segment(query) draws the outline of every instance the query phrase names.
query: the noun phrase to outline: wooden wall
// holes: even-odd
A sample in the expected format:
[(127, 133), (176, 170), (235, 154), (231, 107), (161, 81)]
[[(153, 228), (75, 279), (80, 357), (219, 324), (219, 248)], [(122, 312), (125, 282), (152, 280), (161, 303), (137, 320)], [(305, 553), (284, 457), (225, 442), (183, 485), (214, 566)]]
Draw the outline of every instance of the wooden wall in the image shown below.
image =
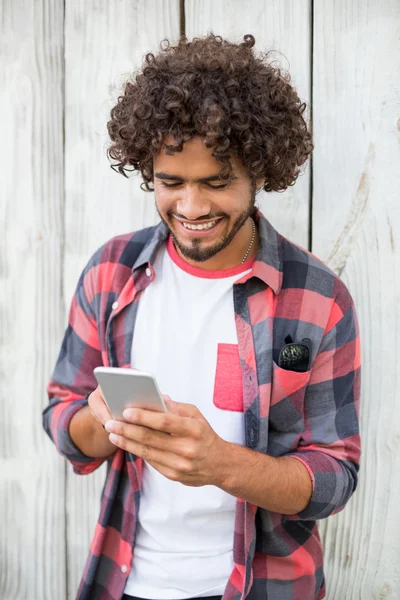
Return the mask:
[[(152, 195), (139, 190), (140, 178), (126, 180), (111, 170), (105, 154), (107, 117), (122, 84), (147, 50), (156, 50), (161, 38), (178, 39), (180, 26), (180, 0), (4, 0), (0, 5), (0, 220), (0, 516), (0, 600), (69, 600), (74, 598), (98, 513), (105, 468), (88, 477), (76, 477), (42, 431), (41, 412), (47, 402), (45, 388), (57, 356), (76, 279), (91, 253), (109, 237), (158, 222)], [(326, 559), (329, 600), (399, 599), (400, 520), (398, 515), (400, 452), (400, 418), (398, 352), (400, 285), (399, 269), (400, 211), (397, 199), (400, 182), (400, 3), (396, 0), (185, 0), (185, 25), (188, 38), (211, 31), (234, 40), (253, 32), (259, 50), (276, 49), (282, 66), (289, 68), (299, 93), (312, 107), (315, 148), (313, 159), (295, 186), (284, 193), (259, 195), (261, 208), (277, 229), (301, 246), (310, 248), (342, 277), (355, 299), (361, 328), (363, 356), (362, 403), (363, 458), (358, 491), (342, 513), (321, 523)]]

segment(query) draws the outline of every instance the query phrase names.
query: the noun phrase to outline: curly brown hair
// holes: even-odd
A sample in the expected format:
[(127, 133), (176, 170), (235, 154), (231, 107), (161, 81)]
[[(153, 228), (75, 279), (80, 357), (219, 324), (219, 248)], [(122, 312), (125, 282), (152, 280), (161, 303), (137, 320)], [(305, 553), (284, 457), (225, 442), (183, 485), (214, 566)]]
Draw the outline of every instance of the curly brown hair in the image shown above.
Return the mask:
[[(202, 137), (206, 146), (213, 149), (213, 155), (221, 166), (220, 179), (229, 179), (232, 167), (229, 156), (236, 155), (245, 166), (252, 181), (261, 178), (265, 179), (264, 191), (282, 191), (294, 184), (300, 172), (300, 168), (313, 149), (312, 138), (303, 115), (306, 106), (290, 83), (290, 74), (271, 64), (269, 52), (255, 56), (252, 49), (256, 39), (251, 35), (245, 35), (242, 43), (235, 44), (213, 34), (201, 38), (195, 38), (190, 42), (184, 37), (175, 45), (164, 39), (157, 55), (150, 53), (145, 55), (142, 68), (133, 79), (127, 81), (122, 94), (111, 111), (111, 118), (107, 125), (111, 143), (107, 153), (114, 169), (126, 176), (128, 171), (140, 171), (147, 191), (153, 191), (153, 157), (163, 148), (169, 154), (181, 151), (185, 142), (195, 136)], [(167, 135), (172, 136), (176, 144), (167, 146), (164, 141)]]

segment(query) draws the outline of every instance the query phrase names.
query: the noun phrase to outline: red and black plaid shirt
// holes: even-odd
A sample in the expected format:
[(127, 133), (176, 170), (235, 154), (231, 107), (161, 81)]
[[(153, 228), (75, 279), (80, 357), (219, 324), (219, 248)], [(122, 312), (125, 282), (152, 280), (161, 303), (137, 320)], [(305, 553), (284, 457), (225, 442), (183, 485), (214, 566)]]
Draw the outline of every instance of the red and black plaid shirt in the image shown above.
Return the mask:
[[(358, 324), (353, 301), (344, 283), (323, 263), (311, 253), (280, 235), (260, 212), (254, 214), (260, 237), (260, 247), (251, 272), (232, 286), (243, 384), (245, 443), (252, 450), (274, 456), (294, 456), (307, 466), (313, 481), (313, 493), (309, 506), (298, 515), (287, 516), (271, 512), (238, 499), (234, 535), (234, 567), (222, 600), (277, 598), (281, 600), (320, 600), (325, 594), (322, 551), (316, 521), (342, 510), (356, 488), (360, 454), (359, 419), (360, 380), (360, 345)], [(43, 413), (44, 428), (61, 454), (71, 462), (77, 474), (90, 474), (104, 461), (87, 457), (75, 446), (69, 434), (69, 424), (74, 414), (88, 403), (83, 397), (97, 386), (92, 370), (99, 365), (129, 367), (135, 319), (141, 293), (154, 279), (154, 259), (159, 248), (168, 238), (168, 229), (162, 224), (112, 239), (96, 252), (82, 273), (71, 306), (69, 322), (48, 391), (50, 401)], [(141, 482), (142, 459), (119, 449), (108, 461), (107, 477), (102, 496), (100, 514), (77, 596), (77, 600), (120, 600), (129, 574), (135, 543)], [(305, 337), (312, 339), (312, 361), (310, 371), (297, 372), (281, 369), (276, 362), (288, 333), (295, 342)]]

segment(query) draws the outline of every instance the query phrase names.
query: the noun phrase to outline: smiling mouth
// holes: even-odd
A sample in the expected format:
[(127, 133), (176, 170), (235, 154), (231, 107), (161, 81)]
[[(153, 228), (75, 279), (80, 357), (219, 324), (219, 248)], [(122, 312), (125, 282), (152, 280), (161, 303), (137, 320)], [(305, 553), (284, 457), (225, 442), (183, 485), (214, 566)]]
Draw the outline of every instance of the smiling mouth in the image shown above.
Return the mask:
[(182, 223), (185, 228), (191, 230), (205, 230), (210, 229), (215, 226), (218, 221), (219, 220), (217, 220), (204, 224), (197, 224), (199, 225), (190, 224), (183, 222)]
[(175, 218), (186, 230), (193, 231), (205, 231), (210, 230), (216, 226), (222, 219), (222, 217), (218, 217), (218, 218), (211, 221), (206, 222), (190, 223), (186, 221), (183, 221), (175, 217)]

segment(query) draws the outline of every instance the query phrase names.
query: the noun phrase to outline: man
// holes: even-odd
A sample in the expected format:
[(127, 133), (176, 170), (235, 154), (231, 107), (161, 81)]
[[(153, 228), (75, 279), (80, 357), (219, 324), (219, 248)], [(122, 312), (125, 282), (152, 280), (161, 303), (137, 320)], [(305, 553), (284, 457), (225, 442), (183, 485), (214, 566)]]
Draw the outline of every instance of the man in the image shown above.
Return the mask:
[[(161, 224), (108, 241), (89, 261), (78, 283), (63, 344), (49, 388), (50, 403), (44, 412), (44, 427), (58, 449), (72, 464), (76, 473), (89, 474), (107, 459), (108, 466), (99, 519), (78, 594), (78, 600), (143, 598), (153, 600), (197, 598), (307, 600), (325, 598), (323, 559), (316, 521), (342, 509), (356, 488), (360, 454), (358, 411), (360, 392), (360, 354), (358, 325), (353, 301), (343, 282), (315, 256), (281, 236), (255, 207), (256, 190), (281, 191), (292, 185), (313, 147), (303, 116), (305, 107), (286, 77), (261, 57), (253, 55), (254, 37), (246, 36), (240, 45), (212, 36), (163, 48), (158, 55), (147, 55), (142, 71), (127, 86), (112, 111), (108, 128), (112, 142), (108, 153), (118, 171), (140, 170), (146, 189), (154, 189)], [(166, 399), (168, 414), (136, 409), (125, 412), (123, 423), (112, 420), (92, 372), (98, 365), (135, 368), (153, 373)]]

